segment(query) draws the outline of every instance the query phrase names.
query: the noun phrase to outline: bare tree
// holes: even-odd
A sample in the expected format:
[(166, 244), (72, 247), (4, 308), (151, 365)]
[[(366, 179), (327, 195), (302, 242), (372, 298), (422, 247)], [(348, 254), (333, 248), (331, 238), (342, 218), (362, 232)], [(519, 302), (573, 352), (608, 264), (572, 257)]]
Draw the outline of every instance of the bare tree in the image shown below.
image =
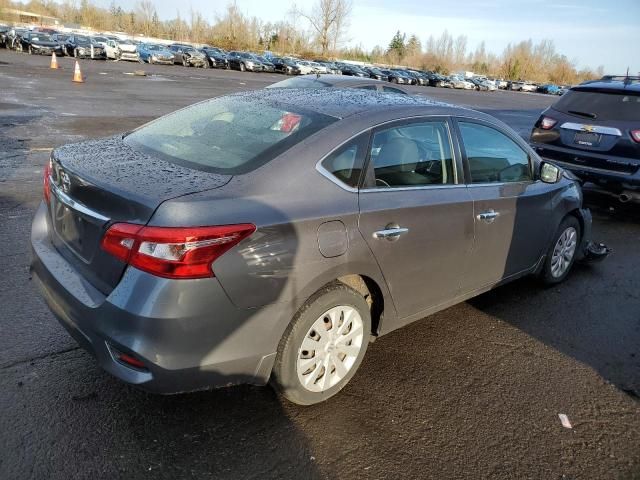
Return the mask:
[(298, 9), (294, 6), (293, 11), (308, 21), (314, 30), (323, 55), (327, 55), (331, 44), (337, 47), (340, 39), (345, 33), (352, 7), (350, 0), (319, 0), (308, 13)]

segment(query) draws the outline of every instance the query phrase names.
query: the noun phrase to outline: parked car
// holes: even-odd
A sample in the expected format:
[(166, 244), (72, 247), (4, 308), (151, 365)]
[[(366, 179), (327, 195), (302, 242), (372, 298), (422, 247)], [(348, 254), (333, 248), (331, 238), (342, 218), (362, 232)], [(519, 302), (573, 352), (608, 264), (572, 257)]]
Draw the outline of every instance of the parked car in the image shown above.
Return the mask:
[(584, 181), (590, 181), (611, 192), (616, 193), (623, 202), (632, 200), (640, 201), (640, 77), (606, 77), (601, 80), (572, 87), (550, 107), (542, 112), (532, 131), (530, 141), (537, 153), (542, 157), (569, 170)]
[(106, 51), (101, 45), (94, 43), (91, 37), (83, 35), (73, 34), (66, 39), (64, 46), (65, 54), (71, 56), (78, 58), (106, 59)]
[(404, 72), (408, 75), (414, 79), (414, 84), (417, 85), (423, 86), (427, 85), (428, 81), (428, 80), (422, 73), (412, 70), (405, 70)]
[(21, 50), (30, 54), (47, 55), (51, 55), (55, 52), (58, 55), (62, 55), (62, 48), (53, 38), (52, 40), (50, 33), (32, 32), (31, 33), (27, 33), (20, 37), (18, 41), (21, 43)]
[(536, 92), (537, 88), (536, 84), (532, 82), (523, 82), (521, 87), (520, 90), (524, 92)]
[(261, 63), (263, 72), (272, 73), (276, 72), (275, 71), (275, 66), (271, 61), (266, 58), (262, 56), (256, 56), (257, 60)]
[(123, 39), (118, 42), (118, 47), (120, 51), (120, 55), (118, 59), (122, 60), (139, 62), (138, 47), (139, 43), (132, 40), (127, 39)]
[(338, 63), (338, 67), (339, 67), (343, 75), (353, 76), (360, 77), (369, 77), (369, 74), (363, 70), (363, 69), (356, 65), (349, 64), (343, 63)]
[(452, 76), (451, 78), (450, 76), (450, 81), (453, 88), (457, 89), (461, 89), (472, 90), (476, 88), (475, 84), (470, 81), (457, 76)]
[(0, 48), (7, 48), (7, 42), (8, 34), (10, 30), (9, 26), (5, 25), (0, 25)]
[(366, 78), (343, 75), (338, 75), (328, 74), (320, 77), (312, 76), (304, 76), (287, 79), (270, 85), (266, 88), (340, 88), (352, 88), (377, 91), (386, 93), (409, 94), (400, 87), (388, 85), (386, 81), (375, 80), (370, 78)]
[[(184, 67), (194, 67), (209, 68), (209, 63), (207, 55), (191, 46), (183, 46), (179, 49), (180, 53), (181, 63)], [(174, 64), (175, 62), (175, 52), (171, 51), (174, 53)]]
[(288, 75), (301, 75), (301, 70), (297, 64), (292, 60), (288, 58), (284, 57), (272, 57), (271, 61), (274, 65), (275, 71)]
[(15, 50), (21, 51), (22, 46), (20, 41), (23, 35), (29, 34), (29, 30), (22, 28), (11, 28), (6, 34), (5, 40), (7, 48)]
[(263, 70), (263, 66), (261, 62), (252, 53), (246, 52), (232, 51), (228, 53), (229, 68), (236, 69), (242, 71), (250, 71), (259, 72)]
[(379, 69), (375, 67), (363, 67), (363, 70), (367, 73), (370, 78), (388, 82), (389, 81), (389, 77)]
[(212, 47), (206, 47), (200, 49), (207, 57), (210, 67), (228, 69), (229, 65), (226, 52), (220, 48)]
[(380, 71), (387, 76), (389, 82), (400, 84), (411, 84), (408, 78), (395, 70), (385, 69), (381, 69)]
[(342, 73), (339, 67), (333, 62), (328, 61), (324, 60), (315, 60), (313, 61), (322, 65), (326, 68), (326, 73), (332, 74), (341, 75)]
[(551, 84), (545, 84), (537, 87), (537, 92), (540, 93), (557, 95), (559, 90), (559, 87), (555, 85)]
[(174, 65), (174, 59), (173, 52), (163, 45), (145, 43), (141, 43), (137, 48), (137, 52), (139, 57), (139, 61), (143, 63), (145, 62), (151, 64), (159, 64)]
[(300, 75), (305, 75), (314, 73), (314, 69), (312, 67), (309, 63), (297, 58), (290, 58), (290, 59), (300, 71)]
[[(56, 148), (45, 170), (44, 198), (35, 215), (31, 236), (33, 281), (62, 325), (108, 372), (125, 382), (153, 392), (172, 393), (240, 383), (271, 384), (292, 402), (308, 405), (323, 401), (340, 391), (357, 372), (370, 340), (504, 283), (532, 273), (552, 285), (565, 279), (590, 242), (591, 215), (582, 205), (580, 186), (555, 166), (545, 162), (509, 127), (489, 115), (406, 95), (388, 95), (351, 89), (265, 89), (215, 98), (169, 114), (130, 133)], [(450, 145), (460, 145), (462, 156)]]
[(59, 33), (55, 33), (51, 35), (51, 39), (60, 45), (62, 51), (62, 55), (66, 55), (66, 45), (65, 47), (66, 41), (70, 36), (69, 34)]

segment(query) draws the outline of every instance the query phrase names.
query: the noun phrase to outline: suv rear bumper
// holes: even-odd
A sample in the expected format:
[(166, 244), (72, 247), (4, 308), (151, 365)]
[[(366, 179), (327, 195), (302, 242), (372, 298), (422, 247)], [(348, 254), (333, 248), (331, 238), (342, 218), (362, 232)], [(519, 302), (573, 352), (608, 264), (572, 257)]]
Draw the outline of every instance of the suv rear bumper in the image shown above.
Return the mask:
[(627, 189), (640, 189), (640, 160), (620, 157), (612, 157), (601, 154), (596, 154), (579, 150), (560, 147), (553, 145), (536, 143), (532, 142), (531, 146), (542, 158), (556, 164), (570, 171), (583, 180), (603, 185), (612, 184)]
[[(31, 272), (50, 309), (78, 343), (95, 357), (102, 368), (123, 381), (156, 393), (176, 393), (244, 383), (263, 385), (268, 381), (280, 337), (288, 321), (281, 319), (281, 312), (286, 310), (281, 304), (254, 309), (240, 309), (233, 305), (216, 278), (195, 280), (172, 280), (154, 277), (129, 266), (117, 287), (107, 296), (95, 289), (57, 251), (49, 239), (49, 227), (45, 205), (41, 204), (34, 219), (31, 236), (32, 250)], [(116, 352), (133, 355), (145, 364), (146, 369), (135, 369), (119, 361)]]

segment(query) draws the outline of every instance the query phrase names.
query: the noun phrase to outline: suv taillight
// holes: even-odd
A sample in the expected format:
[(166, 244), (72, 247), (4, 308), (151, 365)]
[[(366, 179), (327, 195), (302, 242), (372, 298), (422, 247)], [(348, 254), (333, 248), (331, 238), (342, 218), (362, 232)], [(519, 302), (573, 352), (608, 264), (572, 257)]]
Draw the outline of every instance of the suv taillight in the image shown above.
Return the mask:
[(638, 130), (633, 130), (630, 132), (632, 138), (635, 142), (640, 143), (640, 129)]
[(545, 130), (549, 130), (553, 128), (556, 124), (557, 122), (558, 121), (550, 117), (544, 116), (542, 116), (539, 123), (541, 128)]
[(154, 227), (125, 223), (116, 223), (108, 229), (101, 242), (102, 249), (124, 262), (146, 272), (162, 277), (176, 279), (191, 279), (213, 277), (212, 263), (227, 251), (254, 232), (256, 228), (253, 224), (245, 224), (203, 227)]
[(52, 170), (52, 162), (53, 161), (49, 160), (46, 165), (44, 169), (43, 178), (43, 198), (48, 205), (50, 203), (51, 189), (50, 182), (50, 178)]

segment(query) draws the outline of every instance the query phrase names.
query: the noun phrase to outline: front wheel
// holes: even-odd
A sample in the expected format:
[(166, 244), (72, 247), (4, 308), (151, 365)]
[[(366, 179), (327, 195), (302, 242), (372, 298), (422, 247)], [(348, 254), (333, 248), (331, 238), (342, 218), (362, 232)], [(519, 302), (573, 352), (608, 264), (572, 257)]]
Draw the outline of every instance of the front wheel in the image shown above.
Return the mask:
[(371, 327), (371, 318), (368, 304), (358, 292), (341, 283), (335, 283), (324, 288), (312, 296), (305, 304), (287, 328), (280, 342), (270, 384), (288, 400), (299, 405), (310, 405), (324, 401), (336, 394), (349, 382), (362, 362), (367, 349)]
[(568, 275), (575, 260), (576, 254), (581, 241), (581, 229), (580, 224), (576, 218), (572, 216), (568, 216), (561, 223), (549, 249), (547, 254), (541, 275), (543, 282), (548, 285), (553, 285), (562, 282)]
[(240, 70), (241, 72), (245, 72), (246, 70), (245, 64), (244, 63), (240, 63)]

